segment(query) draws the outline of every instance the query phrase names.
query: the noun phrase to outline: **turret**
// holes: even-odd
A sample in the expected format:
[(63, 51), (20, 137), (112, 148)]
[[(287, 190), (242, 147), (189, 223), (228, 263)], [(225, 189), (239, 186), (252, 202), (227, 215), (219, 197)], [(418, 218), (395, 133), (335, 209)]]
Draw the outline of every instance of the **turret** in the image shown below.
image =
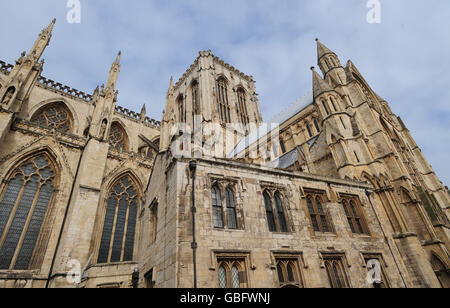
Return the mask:
[(55, 25), (56, 19), (53, 19), (49, 26), (42, 30), (29, 53), (23, 52), (19, 58), (5, 81), (5, 86), (0, 91), (0, 103), (2, 108), (14, 112), (20, 112), (24, 103), (28, 98), (33, 87), (43, 68), (44, 60), (38, 62), (49, 43), (52, 36), (52, 31)]
[(317, 44), (318, 64), (324, 76), (324, 78), (331, 82), (334, 86), (346, 84), (346, 74), (344, 69), (341, 64), (338, 56), (332, 51), (324, 45), (317, 39), (316, 40)]
[(94, 113), (93, 113), (91, 126), (89, 132), (90, 136), (100, 141), (106, 141), (111, 125), (112, 117), (113, 117), (117, 100), (118, 91), (116, 90), (116, 86), (120, 69), (120, 62), (121, 52), (119, 52), (116, 59), (113, 63), (110, 70), (106, 88), (103, 84), (100, 91), (97, 86), (97, 88), (94, 93), (93, 98), (95, 105)]
[(338, 113), (343, 111), (343, 105), (340, 96), (336, 91), (332, 89), (330, 85), (316, 72), (314, 67), (310, 67), (313, 73), (313, 92), (314, 100), (320, 111), (323, 119), (325, 119), (334, 113)]

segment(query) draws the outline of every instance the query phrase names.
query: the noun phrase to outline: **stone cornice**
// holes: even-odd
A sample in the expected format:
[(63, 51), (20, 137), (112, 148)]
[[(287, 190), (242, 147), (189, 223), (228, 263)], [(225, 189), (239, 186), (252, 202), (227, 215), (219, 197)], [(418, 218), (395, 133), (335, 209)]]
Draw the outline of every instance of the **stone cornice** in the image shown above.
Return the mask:
[[(344, 180), (336, 178), (327, 177), (306, 173), (286, 171), (278, 169), (235, 161), (234, 160), (214, 158), (198, 158), (197, 161), (201, 163), (210, 164), (215, 166), (220, 165), (235, 168), (242, 168), (253, 171), (261, 173), (269, 173), (275, 175), (288, 177), (307, 180), (317, 182), (323, 182), (328, 184), (332, 184), (355, 187), (357, 188), (373, 190), (373, 186), (370, 184), (364, 182), (360, 182)], [(192, 159), (180, 158), (179, 161), (188, 163)]]

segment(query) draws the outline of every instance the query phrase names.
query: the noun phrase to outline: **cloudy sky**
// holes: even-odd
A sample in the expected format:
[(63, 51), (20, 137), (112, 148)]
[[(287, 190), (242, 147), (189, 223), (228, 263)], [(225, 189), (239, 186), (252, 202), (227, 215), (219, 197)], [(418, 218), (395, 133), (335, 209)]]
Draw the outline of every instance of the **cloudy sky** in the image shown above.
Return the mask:
[(368, 11), (366, 0), (175, 0), (162, 1), (136, 0), (81, 0), (81, 24), (69, 24), (66, 20), (66, 0), (18, 0), (10, 1), (2, 0), (0, 26), (0, 59), (10, 63), (17, 59), (21, 52), (30, 48), (40, 30), (56, 16), (57, 22), (51, 44), (44, 55), (46, 62), (43, 75), (60, 82), (90, 93), (99, 84), (106, 82), (108, 71), (118, 51), (123, 50), (122, 69), (119, 81), (119, 105), (138, 111), (145, 102), (150, 117), (160, 120), (170, 76), (178, 79), (196, 58), (200, 50), (212, 49), (213, 53), (255, 79), (264, 118), (268, 119), (311, 89), (311, 77), (310, 66), (317, 64), (315, 40), (316, 36), (338, 54), (343, 63), (351, 59), (373, 88), (390, 103), (394, 112), (401, 116), (444, 184), (450, 184), (450, 166), (447, 162), (450, 150), (450, 21), (448, 17), (450, 10), (450, 0), (418, 1), (396, 0), (381, 0), (381, 24), (369, 24), (366, 19)]

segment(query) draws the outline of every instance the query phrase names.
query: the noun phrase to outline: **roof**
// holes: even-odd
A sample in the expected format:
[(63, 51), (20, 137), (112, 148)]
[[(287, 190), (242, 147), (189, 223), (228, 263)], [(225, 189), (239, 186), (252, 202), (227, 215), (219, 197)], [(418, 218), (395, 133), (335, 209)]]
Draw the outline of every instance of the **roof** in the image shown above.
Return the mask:
[(285, 154), (274, 161), (274, 165), (278, 168), (285, 169), (290, 167), (295, 164), (298, 160), (298, 156), (297, 147), (290, 151), (289, 153)]
[(313, 94), (311, 91), (287, 107), (278, 114), (267, 123), (264, 123), (254, 130), (248, 135), (240, 141), (232, 152), (227, 157), (232, 158), (243, 151), (251, 145), (255, 143), (273, 131), (279, 128), (280, 125), (284, 123), (291, 118), (302, 111), (307, 107), (314, 103)]

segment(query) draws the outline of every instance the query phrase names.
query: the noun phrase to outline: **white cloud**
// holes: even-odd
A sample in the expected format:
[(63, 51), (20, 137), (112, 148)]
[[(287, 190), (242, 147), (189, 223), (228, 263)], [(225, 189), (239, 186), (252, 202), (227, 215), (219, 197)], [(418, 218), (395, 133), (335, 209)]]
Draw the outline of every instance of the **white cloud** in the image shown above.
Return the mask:
[(199, 50), (212, 49), (215, 54), (244, 72), (255, 77), (264, 118), (269, 119), (281, 109), (296, 100), (311, 88), (311, 74), (308, 67), (316, 64), (314, 37), (318, 38), (339, 55), (343, 64), (350, 58), (376, 91), (389, 101), (394, 111), (402, 117), (442, 180), (450, 182), (450, 171), (446, 159), (450, 150), (449, 134), (450, 96), (448, 92), (450, 64), (450, 43), (449, 36), (450, 22), (446, 16), (450, 10), (450, 2), (441, 0), (432, 2), (399, 0), (395, 1), (382, 0), (382, 21), (380, 26), (366, 23), (367, 9), (363, 0), (318, 0), (314, 1), (240, 0), (128, 1), (82, 0), (82, 20), (80, 25), (65, 23), (66, 10), (65, 1), (57, 0), (25, 1), (16, 0), (2, 3), (3, 17), (0, 21), (2, 41), (1, 59), (12, 63), (22, 50), (29, 49), (39, 31), (54, 17), (58, 19), (52, 41), (44, 56), (46, 60), (44, 75), (79, 89), (89, 92), (106, 80), (109, 68), (118, 50), (123, 49), (123, 62), (119, 83), (119, 104), (137, 111), (146, 102), (152, 117), (160, 119), (165, 102), (165, 94), (170, 76), (180, 77), (193, 61)]

